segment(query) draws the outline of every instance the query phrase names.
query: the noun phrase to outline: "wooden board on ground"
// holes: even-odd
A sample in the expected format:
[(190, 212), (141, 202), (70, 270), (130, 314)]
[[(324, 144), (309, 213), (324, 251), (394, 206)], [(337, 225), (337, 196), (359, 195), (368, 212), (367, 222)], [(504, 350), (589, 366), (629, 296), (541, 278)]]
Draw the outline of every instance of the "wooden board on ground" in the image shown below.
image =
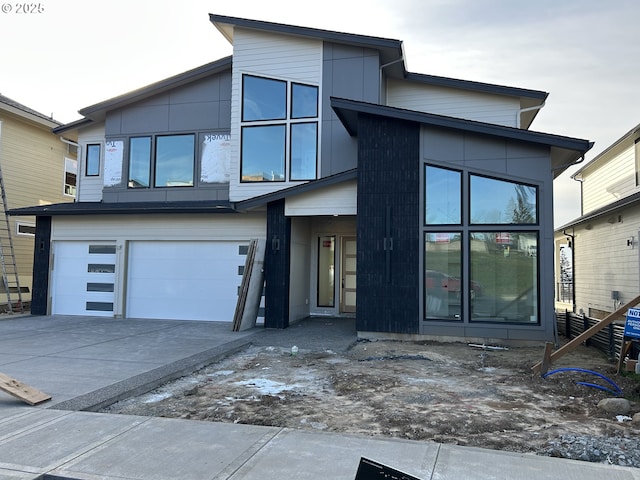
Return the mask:
[(31, 405), (35, 405), (50, 400), (51, 396), (25, 384), (0, 372), (0, 390), (5, 392)]
[[(585, 341), (613, 322), (623, 317), (626, 313), (628, 309), (640, 304), (640, 295), (635, 298), (615, 311), (611, 313), (594, 325), (582, 333), (554, 352), (548, 357), (547, 368), (551, 363), (577, 347)], [(543, 362), (541, 361), (534, 365), (531, 370), (535, 373), (547, 373), (545, 372), (541, 372)]]

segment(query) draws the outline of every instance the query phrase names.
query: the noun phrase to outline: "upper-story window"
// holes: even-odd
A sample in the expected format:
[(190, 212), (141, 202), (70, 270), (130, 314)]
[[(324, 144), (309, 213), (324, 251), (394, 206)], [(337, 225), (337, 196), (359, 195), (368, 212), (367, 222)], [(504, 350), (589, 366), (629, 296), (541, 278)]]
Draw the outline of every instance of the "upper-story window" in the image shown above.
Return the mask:
[(476, 175), (470, 175), (470, 223), (475, 224), (509, 224), (534, 225), (538, 223), (537, 214), (537, 188), (533, 186)]
[(69, 196), (76, 197), (77, 179), (77, 160), (72, 159), (64, 157), (64, 195)]
[(99, 176), (100, 171), (101, 144), (88, 144), (87, 147), (86, 157), (85, 172), (85, 176)]
[(138, 188), (161, 187), (194, 186), (195, 140), (195, 134), (181, 134), (179, 135), (159, 135), (154, 138), (150, 136), (135, 137), (129, 138), (129, 168), (127, 184), (129, 188)]
[(314, 86), (248, 75), (243, 75), (242, 107), (241, 166), (241, 182), (261, 182), (310, 180), (317, 178), (318, 138), (318, 87)]

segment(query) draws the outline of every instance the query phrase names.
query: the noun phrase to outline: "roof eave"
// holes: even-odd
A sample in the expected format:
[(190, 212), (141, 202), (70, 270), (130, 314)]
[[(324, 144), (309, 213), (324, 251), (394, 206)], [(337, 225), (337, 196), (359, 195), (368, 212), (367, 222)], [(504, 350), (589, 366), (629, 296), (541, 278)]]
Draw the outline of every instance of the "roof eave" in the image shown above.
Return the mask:
[(438, 128), (459, 130), (477, 134), (503, 137), (509, 139), (548, 146), (551, 150), (552, 162), (555, 177), (578, 160), (593, 147), (593, 143), (586, 140), (520, 129), (516, 128), (476, 121), (403, 109), (339, 98), (331, 97), (331, 106), (351, 136), (358, 136), (358, 115), (363, 114), (376, 115), (419, 123)]
[(232, 60), (231, 55), (223, 58), (187, 71), (113, 98), (104, 101), (84, 108), (79, 111), (80, 114), (93, 120), (103, 120), (107, 111), (117, 109), (167, 91), (182, 85), (190, 83), (231, 68)]
[(26, 111), (11, 104), (4, 102), (0, 100), (0, 109), (4, 110), (29, 122), (42, 126), (49, 129), (54, 128), (61, 125), (61, 123), (51, 118), (47, 118), (42, 115), (37, 115), (33, 113)]
[(256, 20), (213, 14), (209, 14), (210, 21), (230, 43), (233, 43), (233, 28), (238, 27), (265, 31), (287, 35), (310, 38), (377, 50), (381, 51), (381, 63), (384, 64), (403, 57), (402, 41), (394, 39), (364, 35), (353, 34), (334, 31)]
[(236, 208), (228, 201), (212, 202), (208, 201), (202, 202), (197, 201), (193, 202), (138, 202), (116, 203), (92, 202), (71, 202), (9, 209), (8, 214), (14, 216), (41, 216), (45, 217), (62, 216), (95, 215), (149, 214), (197, 213), (236, 213)]

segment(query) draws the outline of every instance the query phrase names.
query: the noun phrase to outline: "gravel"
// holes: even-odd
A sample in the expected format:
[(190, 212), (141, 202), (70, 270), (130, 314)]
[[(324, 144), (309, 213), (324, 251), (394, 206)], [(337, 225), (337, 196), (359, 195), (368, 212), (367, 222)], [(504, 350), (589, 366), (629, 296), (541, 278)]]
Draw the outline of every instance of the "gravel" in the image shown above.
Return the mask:
[(564, 435), (557, 440), (550, 441), (546, 449), (538, 454), (546, 456), (557, 457), (597, 463), (602, 463), (614, 465), (640, 468), (640, 451), (637, 437), (603, 437)]

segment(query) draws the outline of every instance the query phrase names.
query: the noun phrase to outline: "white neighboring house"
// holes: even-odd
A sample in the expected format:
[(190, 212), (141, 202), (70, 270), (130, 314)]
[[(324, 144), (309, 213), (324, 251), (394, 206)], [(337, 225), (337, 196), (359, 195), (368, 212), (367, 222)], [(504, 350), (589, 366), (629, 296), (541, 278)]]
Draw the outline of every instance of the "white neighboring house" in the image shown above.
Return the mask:
[[(573, 276), (572, 295), (566, 295), (562, 307), (595, 318), (602, 318), (640, 294), (640, 125), (637, 125), (609, 146), (605, 150), (575, 173), (572, 178), (581, 183), (581, 216), (557, 229), (555, 233), (556, 252), (563, 246), (571, 246)], [(560, 282), (562, 272), (557, 254), (556, 269), (556, 283)]]

